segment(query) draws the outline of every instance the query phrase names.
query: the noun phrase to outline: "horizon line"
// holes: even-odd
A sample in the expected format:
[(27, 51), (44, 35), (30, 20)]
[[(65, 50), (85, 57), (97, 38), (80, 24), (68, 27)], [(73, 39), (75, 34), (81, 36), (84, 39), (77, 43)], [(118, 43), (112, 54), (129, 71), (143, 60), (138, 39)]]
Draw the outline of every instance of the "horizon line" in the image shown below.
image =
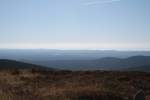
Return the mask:
[(1, 43), (0, 45), (0, 49), (45, 49), (62, 50), (106, 50), (123, 51), (150, 51), (150, 48), (149, 43), (129, 43), (131, 44), (127, 43)]
[(49, 48), (0, 48), (0, 50), (52, 50), (65, 51), (75, 51), (73, 50), (77, 51), (81, 51), (79, 50), (84, 51), (134, 51), (132, 52), (136, 51), (140, 52), (141, 51), (150, 51), (150, 49), (78, 49), (80, 48), (76, 49), (67, 49), (69, 48), (63, 49)]

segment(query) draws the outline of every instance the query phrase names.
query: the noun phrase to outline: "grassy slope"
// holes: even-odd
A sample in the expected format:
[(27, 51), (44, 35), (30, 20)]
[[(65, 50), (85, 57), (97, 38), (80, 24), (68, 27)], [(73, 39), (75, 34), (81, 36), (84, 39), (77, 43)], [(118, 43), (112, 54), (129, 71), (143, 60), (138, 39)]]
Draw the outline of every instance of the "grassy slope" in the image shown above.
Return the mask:
[(68, 71), (44, 71), (24, 69), (16, 70), (11, 70), (13, 69), (9, 70), (1, 70), (0, 73), (0, 100), (132, 100), (133, 95), (135, 94), (138, 89), (138, 84), (140, 80), (142, 80), (144, 87), (144, 91), (146, 92), (146, 96), (149, 100), (150, 98), (150, 74), (146, 73), (132, 72), (112, 72), (90, 71), (83, 71), (85, 72), (79, 71), (74, 72)]

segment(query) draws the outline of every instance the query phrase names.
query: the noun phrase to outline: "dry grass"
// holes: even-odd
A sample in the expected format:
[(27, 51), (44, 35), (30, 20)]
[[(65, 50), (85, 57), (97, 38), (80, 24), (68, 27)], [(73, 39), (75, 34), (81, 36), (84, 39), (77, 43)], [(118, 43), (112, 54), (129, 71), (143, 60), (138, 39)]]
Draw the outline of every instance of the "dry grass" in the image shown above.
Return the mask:
[(134, 95), (139, 88), (138, 85), (141, 79), (142, 81), (142, 85), (144, 86), (144, 90), (146, 94), (147, 99), (149, 100), (150, 96), (150, 75), (149, 73), (129, 72), (113, 72), (91, 71), (78, 71), (74, 72), (70, 71), (49, 71), (27, 70), (1, 70), (0, 73), (0, 100), (132, 100), (133, 95)]

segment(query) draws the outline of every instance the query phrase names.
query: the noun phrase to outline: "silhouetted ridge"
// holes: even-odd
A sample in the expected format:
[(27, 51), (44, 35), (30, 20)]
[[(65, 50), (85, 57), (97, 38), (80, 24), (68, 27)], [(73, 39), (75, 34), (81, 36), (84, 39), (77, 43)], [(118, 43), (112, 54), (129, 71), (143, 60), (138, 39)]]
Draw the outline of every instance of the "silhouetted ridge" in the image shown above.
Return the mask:
[(35, 69), (48, 70), (55, 70), (55, 69), (42, 66), (33, 64), (26, 63), (13, 60), (1, 59), (0, 60), (0, 69)]

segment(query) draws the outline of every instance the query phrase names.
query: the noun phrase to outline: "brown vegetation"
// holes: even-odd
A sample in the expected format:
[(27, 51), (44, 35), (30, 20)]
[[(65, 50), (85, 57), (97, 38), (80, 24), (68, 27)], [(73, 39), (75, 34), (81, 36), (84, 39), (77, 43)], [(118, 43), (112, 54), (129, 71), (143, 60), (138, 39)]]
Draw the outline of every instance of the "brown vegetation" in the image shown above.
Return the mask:
[(0, 73), (0, 100), (132, 100), (133, 96), (137, 91), (140, 87), (139, 88), (139, 84), (143, 85), (144, 92), (145, 90), (147, 100), (149, 100), (150, 98), (150, 74), (148, 73), (132, 72), (117, 72), (95, 71), (74, 71), (76, 72), (68, 71), (49, 71), (31, 70), (27, 69), (29, 70), (21, 69), (23, 70), (1, 70)]

